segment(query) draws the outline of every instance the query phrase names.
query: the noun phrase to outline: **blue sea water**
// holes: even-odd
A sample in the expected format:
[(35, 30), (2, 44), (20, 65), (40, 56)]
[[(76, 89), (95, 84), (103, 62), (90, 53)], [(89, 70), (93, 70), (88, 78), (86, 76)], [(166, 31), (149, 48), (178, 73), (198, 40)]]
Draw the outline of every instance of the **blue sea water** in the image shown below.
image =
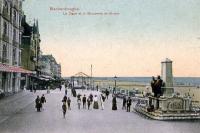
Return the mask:
[[(195, 86), (199, 86), (200, 84), (200, 77), (174, 77), (174, 85), (182, 85)], [(142, 84), (149, 84), (151, 81), (152, 77), (117, 77), (116, 80), (119, 81), (123, 81), (134, 82)], [(93, 79), (108, 80), (115, 80), (114, 77), (96, 77)]]
[[(174, 85), (179, 85), (194, 86), (200, 86), (200, 77), (174, 77)], [(116, 81), (120, 81), (119, 82), (121, 81), (134, 82), (141, 84), (146, 84), (144, 85), (150, 84), (152, 77), (118, 77), (117, 76)], [(94, 80), (108, 80), (113, 81), (115, 80), (114, 77), (94, 77)], [(70, 79), (68, 78), (70, 77), (66, 78), (66, 79)]]

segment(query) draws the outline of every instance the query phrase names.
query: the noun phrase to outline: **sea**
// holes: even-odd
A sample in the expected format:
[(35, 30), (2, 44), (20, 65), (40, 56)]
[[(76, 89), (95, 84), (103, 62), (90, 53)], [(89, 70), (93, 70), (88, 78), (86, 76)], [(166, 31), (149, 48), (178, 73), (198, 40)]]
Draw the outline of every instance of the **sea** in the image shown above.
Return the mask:
[[(174, 85), (189, 86), (200, 86), (200, 77), (174, 77)], [(119, 81), (133, 82), (141, 84), (145, 84), (146, 85), (150, 84), (152, 77), (118, 77), (117, 76), (116, 81), (117, 81), (121, 82)], [(114, 82), (115, 78), (113, 77), (93, 77), (94, 80), (107, 80), (111, 81), (113, 80)], [(69, 78), (70, 77), (66, 78), (69, 79)]]

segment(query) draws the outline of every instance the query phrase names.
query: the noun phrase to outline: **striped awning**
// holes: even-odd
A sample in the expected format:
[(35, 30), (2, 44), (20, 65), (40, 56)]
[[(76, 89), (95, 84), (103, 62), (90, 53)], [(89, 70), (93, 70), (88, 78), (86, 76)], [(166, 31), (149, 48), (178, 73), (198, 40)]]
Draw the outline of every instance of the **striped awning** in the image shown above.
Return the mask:
[(30, 74), (34, 72), (27, 70), (20, 67), (15, 66), (11, 66), (3, 64), (0, 63), (0, 72), (8, 72), (21, 73), (25, 73)]

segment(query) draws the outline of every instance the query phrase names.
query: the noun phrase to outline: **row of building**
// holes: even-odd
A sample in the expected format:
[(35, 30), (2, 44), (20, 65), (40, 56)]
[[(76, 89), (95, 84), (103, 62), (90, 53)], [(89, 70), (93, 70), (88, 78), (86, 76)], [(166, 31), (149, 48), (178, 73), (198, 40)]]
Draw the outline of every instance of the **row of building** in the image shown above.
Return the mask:
[(48, 82), (52, 80), (56, 80), (61, 78), (61, 65), (56, 62), (55, 58), (51, 55), (43, 55), (40, 46), (41, 39), (40, 38), (39, 28), (38, 21), (35, 20), (32, 24), (27, 23), (22, 7), (23, 0), (0, 0), (0, 91), (6, 94), (11, 94), (19, 91), (25, 88), (29, 89), (45, 87), (39, 84)]

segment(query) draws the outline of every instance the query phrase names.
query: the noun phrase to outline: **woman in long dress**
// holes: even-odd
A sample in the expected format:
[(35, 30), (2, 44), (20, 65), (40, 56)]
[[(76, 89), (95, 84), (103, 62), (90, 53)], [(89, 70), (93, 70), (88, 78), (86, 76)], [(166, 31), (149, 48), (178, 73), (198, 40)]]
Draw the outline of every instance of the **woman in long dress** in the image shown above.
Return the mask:
[(117, 103), (116, 96), (114, 94), (112, 101), (112, 110), (117, 110)]
[(99, 109), (98, 100), (98, 98), (96, 94), (93, 100), (94, 100), (93, 108), (95, 109)]

